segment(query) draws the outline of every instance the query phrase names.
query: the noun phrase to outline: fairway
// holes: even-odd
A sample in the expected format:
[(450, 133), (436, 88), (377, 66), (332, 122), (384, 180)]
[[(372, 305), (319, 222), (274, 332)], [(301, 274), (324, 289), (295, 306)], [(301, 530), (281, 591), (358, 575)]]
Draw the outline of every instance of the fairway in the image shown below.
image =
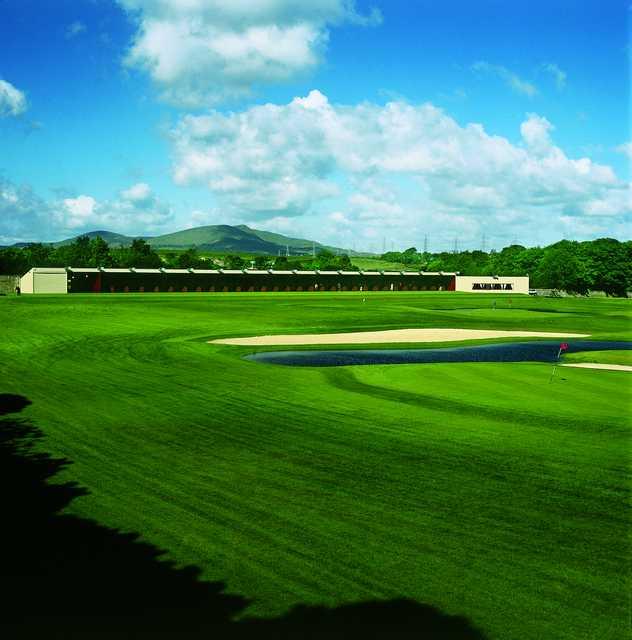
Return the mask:
[[(551, 383), (550, 363), (453, 363), (324, 368), (272, 366), (242, 359), (264, 347), (209, 344), (211, 340), (250, 336), (445, 328), (589, 335), (591, 340), (631, 340), (632, 307), (627, 299), (496, 297), (472, 294), (410, 293), (146, 294), (1, 297), (0, 393), (17, 395), (0, 420), (0, 450), (24, 461), (38, 452), (66, 462), (34, 480), (17, 464), (1, 475), (13, 499), (7, 520), (14, 575), (24, 563), (44, 586), (31, 592), (28, 610), (14, 609), (32, 625), (74, 624), (81, 615), (111, 616), (126, 596), (146, 603), (131, 613), (163, 619), (142, 599), (145, 588), (158, 599), (174, 595), (171, 624), (194, 631), (218, 625), (281, 636), (279, 629), (299, 638), (309, 628), (340, 623), (387, 630), (399, 623), (438, 638), (617, 640), (629, 637), (630, 549), (630, 468), (632, 376), (624, 372), (561, 368)], [(50, 525), (60, 508), (67, 528), (83, 527), (90, 535), (52, 537), (34, 515), (39, 505), (21, 485), (47, 479), (69, 494), (51, 509)], [(41, 577), (49, 566), (40, 547), (55, 555), (55, 579)], [(198, 593), (200, 581), (211, 584), (203, 601), (181, 595)], [(22, 496), (30, 499), (27, 532)]]

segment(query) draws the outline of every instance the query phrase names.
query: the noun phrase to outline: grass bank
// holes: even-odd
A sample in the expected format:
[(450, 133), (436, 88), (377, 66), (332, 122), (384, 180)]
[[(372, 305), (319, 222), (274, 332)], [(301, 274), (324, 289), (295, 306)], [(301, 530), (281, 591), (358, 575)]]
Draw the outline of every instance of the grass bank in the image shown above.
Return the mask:
[[(630, 554), (630, 375), (567, 369), (550, 384), (550, 366), (536, 363), (415, 365), (325, 369), (293, 369), (243, 361), (244, 349), (207, 344), (205, 339), (271, 333), (305, 333), (417, 327), (491, 328), (590, 333), (593, 339), (631, 339), (631, 309), (627, 300), (502, 298), (460, 294), (381, 293), (249, 294), (96, 295), (0, 298), (3, 335), (0, 345), (0, 391), (26, 399), (20, 413), (3, 418), (5, 429), (27, 423), (41, 434), (29, 452), (44, 452), (69, 463), (55, 468), (51, 483), (82, 488), (60, 504), (65, 515), (123, 535), (139, 534), (127, 543), (159, 549), (152, 563), (172, 562), (174, 573), (195, 566), (194, 581), (212, 585), (231, 606), (198, 608), (194, 615), (205, 624), (240, 619), (283, 620), (292, 615), (299, 633), (308, 627), (315, 611), (340, 612), (357, 605), (368, 620), (389, 603), (415, 603), (450, 619), (467, 620), (467, 629), (452, 637), (525, 638), (624, 638), (629, 630)], [(84, 552), (85, 564), (101, 571), (103, 542)], [(430, 622), (403, 607), (398, 615), (422, 626)]]

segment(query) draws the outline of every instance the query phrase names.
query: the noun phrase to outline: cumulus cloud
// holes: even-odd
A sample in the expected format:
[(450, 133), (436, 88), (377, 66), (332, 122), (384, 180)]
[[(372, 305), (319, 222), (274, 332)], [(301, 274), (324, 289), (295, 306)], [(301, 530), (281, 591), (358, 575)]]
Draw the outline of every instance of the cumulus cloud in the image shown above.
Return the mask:
[(49, 200), (43, 199), (28, 186), (18, 186), (0, 175), (0, 244), (9, 244), (19, 241), (38, 241), (58, 239), (68, 235), (94, 230), (104, 229), (127, 233), (142, 233), (161, 232), (173, 222), (174, 214), (171, 206), (157, 198), (146, 183), (139, 183), (121, 191), (115, 199), (99, 201), (91, 195), (81, 194), (75, 197), (59, 197)]
[(88, 230), (100, 228), (125, 232), (134, 231), (146, 233), (161, 229), (165, 225), (173, 220), (173, 211), (169, 205), (160, 201), (152, 192), (150, 187), (145, 183), (138, 183), (122, 191), (117, 199), (99, 202), (91, 196), (85, 195), (64, 199), (56, 206), (53, 217), (59, 229), (78, 230)]
[(25, 94), (10, 83), (4, 80), (0, 79), (0, 117), (17, 116), (25, 112), (28, 106)]
[(550, 132), (553, 128), (552, 124), (545, 118), (541, 117), (536, 114), (531, 113), (521, 125), (520, 129), (522, 137), (527, 146), (534, 152), (541, 154), (546, 154), (552, 147), (552, 141), (550, 136)]
[(495, 65), (485, 61), (480, 61), (472, 65), (472, 71), (486, 73), (497, 76), (504, 81), (506, 85), (516, 92), (527, 96), (531, 98), (538, 94), (537, 86), (522, 79), (518, 75), (502, 65)]
[(10, 244), (20, 241), (33, 241), (39, 239), (36, 234), (47, 232), (50, 218), (50, 206), (29, 187), (25, 185), (21, 186), (15, 184), (6, 178), (0, 175), (0, 244)]
[(61, 210), (58, 214), (61, 223), (67, 228), (71, 229), (85, 227), (96, 219), (97, 201), (90, 196), (81, 195), (76, 198), (68, 198), (63, 200)]
[(140, 206), (144, 206), (151, 205), (154, 200), (150, 186), (145, 183), (137, 183), (126, 189), (121, 192), (121, 198), (126, 201), (134, 203)]
[(547, 73), (551, 75), (555, 81), (558, 90), (562, 91), (566, 86), (567, 79), (567, 75), (557, 64), (553, 63), (547, 63), (542, 65), (542, 69)]
[(381, 15), (375, 8), (367, 15), (360, 14), (351, 0), (243, 0), (117, 0), (136, 18), (138, 30), (126, 58), (127, 65), (146, 70), (161, 89), (164, 98), (175, 104), (194, 107), (249, 95), (256, 86), (286, 81), (314, 68), (318, 64), (328, 38), (328, 27), (347, 21), (361, 26), (380, 23)]
[(204, 185), (210, 190), (224, 215), (265, 222), (279, 218), (311, 220), (317, 232), (318, 219), (341, 230), (343, 219), (355, 225), (355, 232), (365, 237), (375, 236), (383, 226), (404, 237), (440, 229), (442, 234), (474, 233), (488, 225), (496, 228), (511, 225), (518, 232), (522, 226), (527, 237), (534, 237), (529, 225), (550, 229), (555, 240), (554, 222), (564, 216), (603, 218), (621, 216), (630, 214), (629, 191), (609, 166), (597, 164), (589, 158), (570, 159), (551, 137), (555, 127), (544, 117), (529, 113), (521, 125), (518, 143), (489, 133), (479, 123), (462, 126), (442, 110), (430, 104), (415, 105), (401, 100), (382, 105), (366, 103), (353, 106), (331, 104), (321, 92), (316, 91), (283, 105), (263, 104), (234, 114), (215, 111), (200, 116), (184, 115), (172, 132), (175, 180), (179, 185)]

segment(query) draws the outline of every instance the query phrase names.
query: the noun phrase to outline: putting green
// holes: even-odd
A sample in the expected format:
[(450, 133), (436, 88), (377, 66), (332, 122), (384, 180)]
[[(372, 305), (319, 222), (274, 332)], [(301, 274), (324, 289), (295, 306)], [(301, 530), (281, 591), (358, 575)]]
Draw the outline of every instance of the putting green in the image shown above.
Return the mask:
[(632, 350), (620, 350), (618, 351), (595, 351), (588, 353), (580, 353), (566, 354), (563, 359), (564, 363), (584, 363), (588, 362), (592, 363), (615, 364), (632, 366)]
[[(445, 364), (320, 369), (277, 367), (244, 361), (241, 356), (257, 348), (208, 344), (208, 340), (247, 335), (348, 332), (440, 327), (591, 334), (591, 339), (632, 339), (630, 301), (611, 299), (536, 299), (516, 296), (492, 310), (486, 297), (449, 293), (363, 294), (297, 294), (206, 294), (8, 297), (0, 299), (3, 336), (0, 346), (1, 392), (21, 395), (32, 403), (14, 417), (42, 431), (35, 449), (70, 461), (51, 478), (54, 483), (73, 482), (88, 492), (69, 501), (64, 513), (124, 532), (136, 532), (178, 566), (198, 566), (202, 580), (219, 583), (222, 593), (244, 599), (245, 605), (230, 611), (233, 618), (256, 616), (278, 619), (299, 606), (339, 609), (351, 603), (405, 599), (433, 607), (449, 616), (463, 616), (490, 640), (602, 638), (620, 640), (629, 634), (630, 552), (630, 376), (568, 368), (550, 383), (550, 364)], [(86, 589), (57, 572), (55, 590)], [(19, 527), (19, 518), (7, 518), (3, 528)], [(195, 612), (196, 619), (218, 615), (210, 610)], [(90, 548), (81, 550), (83, 563), (90, 563)], [(20, 491), (15, 480), (6, 489)]]

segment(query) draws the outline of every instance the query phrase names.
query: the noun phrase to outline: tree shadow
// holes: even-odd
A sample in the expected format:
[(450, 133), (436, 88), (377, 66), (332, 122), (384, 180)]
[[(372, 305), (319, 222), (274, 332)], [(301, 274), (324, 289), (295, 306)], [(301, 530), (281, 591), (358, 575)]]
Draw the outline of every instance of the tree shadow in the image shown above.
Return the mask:
[(165, 551), (140, 540), (138, 534), (123, 533), (89, 520), (58, 513), (74, 499), (88, 492), (75, 483), (49, 484), (49, 480), (72, 462), (35, 452), (36, 443), (43, 437), (39, 429), (28, 421), (13, 415), (31, 404), (25, 397), (0, 393), (0, 480), (2, 488), (2, 523), (0, 527), (0, 630), (7, 638), (158, 638), (302, 638), (309, 639), (366, 638), (483, 640), (484, 636), (463, 617), (445, 615), (433, 607), (405, 599), (344, 605), (333, 609), (300, 605), (278, 619), (235, 619), (251, 602), (242, 596), (226, 594), (224, 582), (201, 582), (199, 568), (192, 566), (181, 568), (163, 558)]

